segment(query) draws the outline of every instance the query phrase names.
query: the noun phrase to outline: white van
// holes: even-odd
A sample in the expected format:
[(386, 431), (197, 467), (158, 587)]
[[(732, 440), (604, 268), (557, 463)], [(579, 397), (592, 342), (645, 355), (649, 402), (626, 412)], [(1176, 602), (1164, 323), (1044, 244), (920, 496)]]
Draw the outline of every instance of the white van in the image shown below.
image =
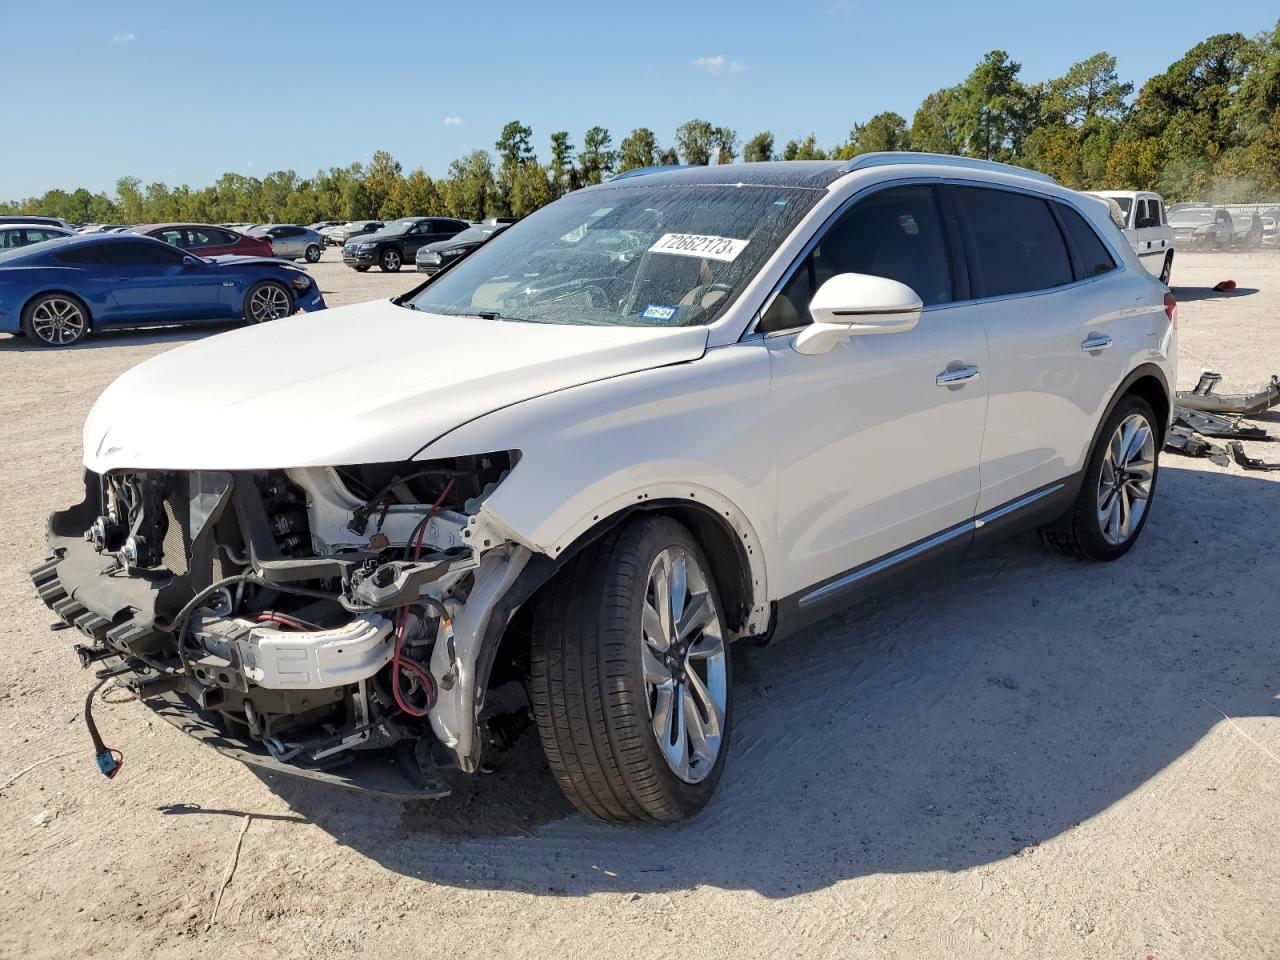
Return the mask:
[(1112, 216), (1148, 271), (1167, 285), (1170, 278), (1175, 246), (1174, 230), (1167, 222), (1163, 199), (1158, 193), (1141, 191), (1091, 191), (1092, 195), (1105, 199), (1112, 207)]

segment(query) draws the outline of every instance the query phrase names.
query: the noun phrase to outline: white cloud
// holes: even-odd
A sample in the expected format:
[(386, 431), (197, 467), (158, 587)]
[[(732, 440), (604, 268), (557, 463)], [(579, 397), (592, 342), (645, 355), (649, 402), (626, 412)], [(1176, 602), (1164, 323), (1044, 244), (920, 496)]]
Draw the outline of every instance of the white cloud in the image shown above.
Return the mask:
[(462, 125), (463, 119), (459, 116), (445, 116), (443, 119), (443, 124), (447, 126), (455, 126)]
[(739, 73), (746, 69), (742, 62), (727, 60), (723, 54), (719, 55), (697, 58), (692, 62), (692, 66), (710, 75), (719, 75), (723, 73)]
[(121, 45), (135, 42), (137, 39), (136, 33), (131, 32), (119, 33), (113, 36), (109, 42), (112, 45)]

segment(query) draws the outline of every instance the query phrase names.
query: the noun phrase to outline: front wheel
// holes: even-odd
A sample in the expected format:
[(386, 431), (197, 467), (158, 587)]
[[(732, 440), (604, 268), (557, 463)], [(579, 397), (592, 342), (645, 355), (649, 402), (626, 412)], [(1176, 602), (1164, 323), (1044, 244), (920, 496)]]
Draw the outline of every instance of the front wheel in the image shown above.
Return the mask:
[(304, 256), (307, 263), (317, 263), (321, 258), (322, 252), (320, 247), (315, 244), (307, 245)]
[(1061, 519), (1041, 530), (1042, 537), (1049, 544), (1069, 554), (1086, 560), (1109, 561), (1123, 556), (1133, 545), (1144, 528), (1155, 492), (1158, 475), (1158, 456), (1161, 433), (1151, 406), (1140, 397), (1130, 394), (1122, 398), (1105, 422), (1087, 463), (1081, 489), (1073, 506)]
[(285, 317), (293, 312), (293, 302), (291, 294), (282, 284), (272, 281), (261, 281), (250, 288), (245, 297), (243, 312), (243, 318), (248, 323), (257, 324)]
[(384, 272), (397, 272), (401, 269), (402, 260), (399, 251), (394, 249), (387, 249), (382, 253), (379, 263), (380, 269)]
[(707, 803), (720, 777), (728, 748), (732, 714), (730, 661), (718, 591), (706, 557), (687, 529), (669, 517), (653, 516), (632, 520), (583, 550), (542, 594), (535, 608), (530, 696), (544, 751), (561, 789), (580, 812), (610, 822), (675, 821), (692, 815)]

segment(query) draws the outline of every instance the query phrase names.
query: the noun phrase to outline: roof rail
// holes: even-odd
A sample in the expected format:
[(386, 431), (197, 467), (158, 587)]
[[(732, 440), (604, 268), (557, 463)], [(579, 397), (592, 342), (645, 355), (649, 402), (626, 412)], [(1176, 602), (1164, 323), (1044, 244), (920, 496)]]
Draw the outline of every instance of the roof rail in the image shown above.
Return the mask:
[(617, 174), (610, 178), (608, 182), (656, 173), (685, 168), (690, 165), (684, 164), (668, 164), (666, 165), (657, 165), (638, 168), (633, 168)]
[(901, 164), (925, 164), (949, 166), (968, 169), (1008, 173), (1057, 184), (1056, 179), (1044, 173), (1010, 164), (980, 159), (952, 155), (907, 151), (891, 152), (873, 152), (859, 155), (846, 162), (840, 169), (845, 173), (874, 167)]

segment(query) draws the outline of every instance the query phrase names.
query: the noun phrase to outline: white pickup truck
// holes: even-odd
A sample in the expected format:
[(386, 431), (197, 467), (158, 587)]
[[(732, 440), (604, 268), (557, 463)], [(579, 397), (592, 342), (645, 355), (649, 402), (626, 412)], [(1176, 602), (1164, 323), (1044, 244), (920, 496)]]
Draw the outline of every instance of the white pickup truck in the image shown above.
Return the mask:
[(1112, 209), (1112, 216), (1148, 271), (1168, 285), (1174, 257), (1175, 243), (1174, 231), (1167, 221), (1162, 197), (1154, 192), (1113, 190), (1115, 191), (1092, 191), (1091, 194), (1107, 200)]

